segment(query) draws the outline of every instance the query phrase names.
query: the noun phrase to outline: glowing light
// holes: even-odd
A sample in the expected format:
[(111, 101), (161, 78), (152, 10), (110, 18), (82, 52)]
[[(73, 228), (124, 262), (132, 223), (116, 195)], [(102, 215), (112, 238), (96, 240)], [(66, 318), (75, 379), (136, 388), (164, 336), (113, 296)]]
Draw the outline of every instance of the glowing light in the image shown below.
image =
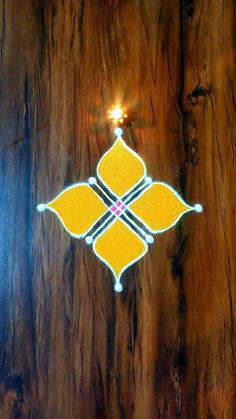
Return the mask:
[(108, 112), (109, 116), (109, 120), (110, 118), (112, 120), (114, 124), (119, 124), (117, 123), (123, 124), (125, 118), (129, 117), (128, 116), (125, 112), (123, 108), (119, 105), (114, 105)]
[(121, 108), (117, 107), (118, 108), (113, 109), (111, 113), (111, 114), (113, 118), (114, 119), (118, 120), (122, 118), (123, 114), (123, 112)]

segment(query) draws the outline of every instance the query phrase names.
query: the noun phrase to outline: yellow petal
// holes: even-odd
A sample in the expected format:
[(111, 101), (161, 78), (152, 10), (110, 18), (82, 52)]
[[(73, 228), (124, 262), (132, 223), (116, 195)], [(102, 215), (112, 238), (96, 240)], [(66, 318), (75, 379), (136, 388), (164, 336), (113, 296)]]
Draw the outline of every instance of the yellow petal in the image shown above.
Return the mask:
[(181, 197), (167, 184), (160, 182), (153, 182), (148, 189), (147, 189), (128, 206), (135, 215), (148, 229), (154, 233), (157, 233), (166, 230), (175, 225), (184, 213), (194, 210), (194, 208), (185, 203)]
[(63, 191), (52, 201), (45, 205), (45, 210), (46, 208), (57, 214), (67, 231), (72, 235), (78, 238), (84, 236), (97, 221), (107, 210), (108, 208), (102, 200), (94, 191), (90, 186), (85, 183), (73, 185)]
[(100, 234), (95, 240), (93, 244), (93, 248), (95, 253), (112, 271), (116, 279), (119, 279), (125, 270), (143, 256), (144, 256), (148, 248), (146, 244), (137, 233), (134, 232), (125, 222), (120, 219), (117, 219), (109, 225), (107, 229)]
[(104, 154), (99, 163), (97, 169), (97, 175), (109, 190), (119, 197), (125, 194), (143, 179), (146, 174), (146, 169), (143, 160), (132, 149), (128, 147), (122, 139), (118, 138), (112, 147)]

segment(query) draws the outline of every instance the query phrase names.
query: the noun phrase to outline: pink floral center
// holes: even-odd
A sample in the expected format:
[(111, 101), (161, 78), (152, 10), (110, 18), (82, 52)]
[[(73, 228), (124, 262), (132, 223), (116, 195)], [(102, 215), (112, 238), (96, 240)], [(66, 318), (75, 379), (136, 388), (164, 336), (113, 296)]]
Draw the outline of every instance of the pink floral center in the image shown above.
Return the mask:
[(118, 200), (110, 209), (110, 211), (116, 215), (118, 217), (120, 216), (125, 209), (126, 207), (122, 201)]

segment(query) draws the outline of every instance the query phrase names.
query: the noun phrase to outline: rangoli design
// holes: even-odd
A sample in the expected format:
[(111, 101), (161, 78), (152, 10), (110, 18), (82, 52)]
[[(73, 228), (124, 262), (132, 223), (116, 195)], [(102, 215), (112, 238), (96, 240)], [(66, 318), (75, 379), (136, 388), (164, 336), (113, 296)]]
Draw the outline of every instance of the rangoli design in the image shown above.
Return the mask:
[(164, 232), (174, 226), (183, 215), (191, 211), (201, 212), (203, 207), (199, 204), (192, 206), (187, 204), (173, 188), (165, 183), (158, 181), (153, 181), (147, 174), (145, 164), (138, 154), (128, 147), (121, 136), (123, 132), (120, 128), (119, 134), (111, 148), (103, 155), (98, 164), (96, 172), (97, 178), (91, 177), (85, 182), (73, 184), (64, 190), (54, 199), (46, 204), (41, 204), (37, 207), (39, 211), (50, 210), (56, 214), (67, 231), (75, 238), (85, 238), (86, 244), (91, 245), (96, 256), (109, 267), (115, 277), (115, 291), (121, 292), (123, 287), (120, 281), (122, 275), (126, 269), (144, 256), (148, 250), (148, 245), (154, 242), (153, 235)]

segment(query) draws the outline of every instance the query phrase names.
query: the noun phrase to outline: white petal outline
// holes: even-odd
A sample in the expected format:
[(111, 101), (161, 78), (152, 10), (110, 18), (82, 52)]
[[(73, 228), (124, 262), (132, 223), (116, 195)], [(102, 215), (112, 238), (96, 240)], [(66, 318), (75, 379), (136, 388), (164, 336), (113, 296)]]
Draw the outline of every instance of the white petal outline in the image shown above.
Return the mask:
[[(146, 176), (147, 172), (145, 164), (141, 157), (132, 149), (127, 145), (121, 137), (118, 137), (114, 143), (102, 156), (99, 161), (97, 165), (96, 172), (98, 178), (110, 193), (118, 199), (120, 199), (130, 193), (135, 187), (141, 183)], [(113, 148), (118, 143), (116, 142), (120, 142), (123, 146), (125, 148), (138, 159), (141, 163), (143, 167), (144, 171), (144, 175), (140, 178), (138, 182), (137, 182), (129, 189), (122, 195), (116, 195), (116, 194), (103, 180), (99, 173), (99, 168), (102, 161), (104, 157), (108, 155)]]
[[(93, 250), (95, 254), (111, 271), (112, 272), (115, 279), (115, 284), (121, 283), (120, 282), (120, 280), (122, 275), (128, 267), (132, 266), (135, 263), (143, 257), (144, 257), (148, 250), (148, 246), (146, 242), (140, 237), (140, 235), (135, 232), (124, 220), (120, 218), (117, 218), (113, 221), (105, 228), (102, 231), (95, 239), (93, 243)], [(141, 240), (144, 245), (145, 249), (143, 253), (138, 257), (128, 264), (124, 266), (122, 270), (119, 275), (116, 274), (113, 268), (106, 259), (99, 255), (95, 248), (97, 240), (108, 230), (110, 229), (117, 220), (117, 219), (121, 222), (135, 235)]]
[[(156, 234), (164, 232), (175, 226), (183, 215), (187, 213), (192, 211), (196, 211), (196, 209), (192, 206), (188, 205), (174, 189), (169, 185), (164, 182), (153, 181), (142, 193), (127, 205), (128, 211), (130, 211), (134, 217), (140, 221), (151, 233)], [(173, 223), (168, 227), (164, 229), (156, 230), (151, 229), (146, 222), (133, 211), (129, 206), (139, 199), (155, 184), (163, 185), (169, 189), (176, 197), (181, 203), (188, 207), (189, 208), (182, 212), (181, 213)]]
[[(80, 182), (71, 185), (63, 190), (51, 201), (46, 204), (39, 204), (36, 208), (40, 211), (48, 210), (56, 214), (65, 229), (71, 236), (79, 239), (85, 237), (99, 220), (109, 213), (109, 208), (102, 198), (91, 188), (89, 183), (85, 182)], [(202, 212), (203, 208), (200, 204), (196, 204), (193, 206), (188, 205), (172, 187), (164, 182), (153, 182), (148, 186), (134, 199), (126, 204), (128, 210), (137, 219), (151, 232), (155, 234), (164, 232), (175, 226), (181, 217), (186, 213), (191, 211)], [(93, 243), (93, 250), (96, 256), (110, 269), (114, 276), (115, 280), (115, 285), (121, 285), (120, 278), (127, 268), (134, 264), (143, 257), (144, 257), (148, 250), (148, 246), (144, 240), (134, 231), (132, 227), (121, 218), (115, 218), (112, 222), (107, 225), (95, 239)], [(125, 143), (121, 137), (118, 137), (114, 143), (103, 155), (99, 161), (96, 169), (97, 177), (110, 193), (117, 199), (129, 199), (129, 195), (143, 180), (146, 176), (147, 172), (145, 164), (141, 157)], [(88, 186), (104, 205), (107, 209), (89, 228), (84, 234), (77, 235), (68, 230), (63, 220), (57, 212), (57, 211), (48, 206), (51, 204), (68, 190), (78, 186)], [(175, 221), (167, 228), (159, 230), (153, 230), (146, 224), (142, 218), (136, 215), (137, 214), (128, 207), (137, 200), (149, 189), (154, 185), (152, 184), (161, 184), (168, 188), (177, 198), (181, 202), (188, 208), (179, 215)], [(117, 220), (118, 219), (134, 234), (143, 242), (145, 250), (142, 254), (124, 267), (118, 276), (117, 276), (112, 267), (107, 261), (96, 252), (95, 248), (97, 239), (103, 235), (105, 231), (112, 227), (112, 226)], [(103, 180), (99, 173), (99, 167), (102, 160), (111, 150), (115, 145), (117, 141), (120, 141), (124, 147), (140, 161), (144, 169), (144, 173), (141, 179), (121, 196), (115, 194)], [(119, 292), (122, 290), (122, 286), (121, 288), (114, 289)]]
[[(46, 210), (46, 209), (57, 215), (57, 216), (61, 222), (66, 231), (73, 237), (78, 239), (83, 238), (88, 234), (88, 233), (101, 218), (105, 216), (105, 214), (109, 212), (109, 208), (102, 198), (101, 198), (87, 182), (80, 182), (71, 185), (64, 189), (52, 200), (46, 204), (38, 204), (37, 209), (41, 212), (40, 205), (42, 209), (42, 205), (44, 206), (43, 211)], [(93, 192), (105, 206), (107, 209), (89, 228), (86, 232), (80, 235), (75, 234), (70, 231), (66, 226), (63, 219), (62, 218), (58, 213), (56, 210), (49, 206), (51, 204), (67, 191), (74, 188), (78, 187), (79, 186), (86, 186), (92, 190)]]

